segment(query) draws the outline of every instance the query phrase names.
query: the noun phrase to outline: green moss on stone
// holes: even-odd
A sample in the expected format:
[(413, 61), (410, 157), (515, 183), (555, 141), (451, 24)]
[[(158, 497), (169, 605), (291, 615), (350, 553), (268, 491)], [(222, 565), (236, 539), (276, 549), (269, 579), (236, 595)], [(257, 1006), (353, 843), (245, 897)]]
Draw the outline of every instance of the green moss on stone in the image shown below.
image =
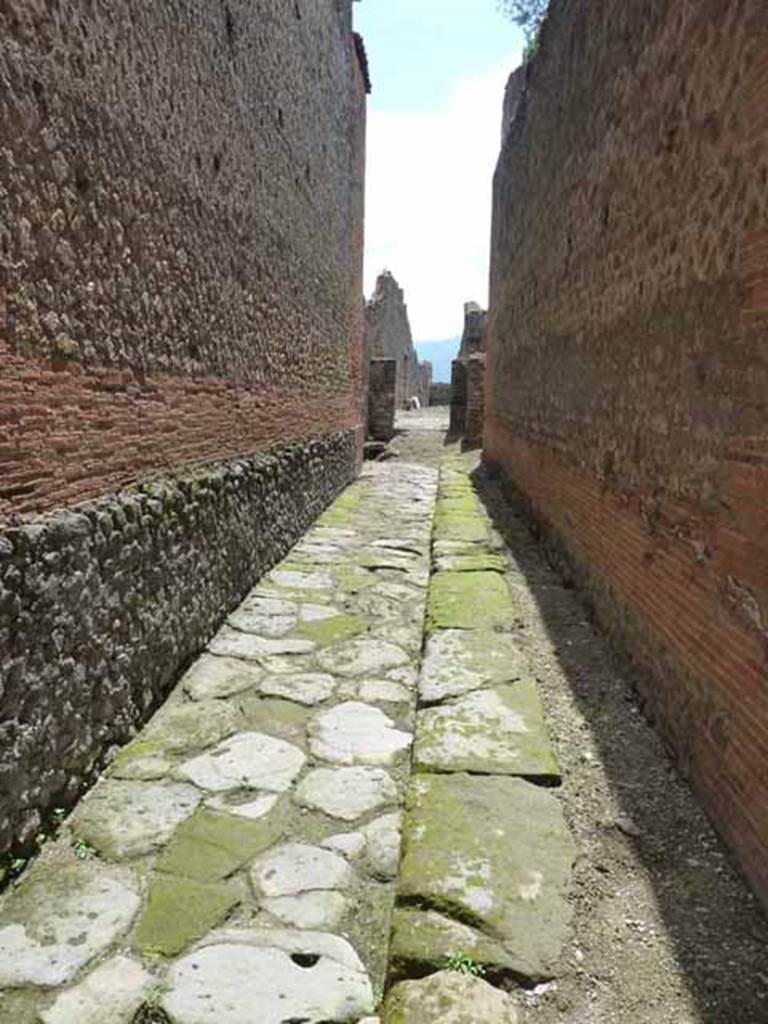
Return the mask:
[(357, 616), (349, 614), (340, 614), (329, 618), (301, 623), (295, 632), (313, 641), (321, 647), (329, 646), (334, 643), (353, 638), (367, 630), (367, 624)]
[(434, 540), (447, 540), (467, 542), (487, 542), (489, 538), (487, 524), (483, 517), (478, 516), (470, 517), (462, 517), (451, 514), (440, 517), (435, 516), (433, 531)]
[(180, 826), (171, 842), (157, 862), (157, 870), (165, 874), (205, 881), (220, 881), (233, 874), (236, 870), (277, 841), (284, 832), (285, 816), (282, 808), (278, 807), (265, 817), (254, 821), (207, 809), (199, 810)]
[(511, 624), (514, 614), (514, 608), (509, 591), (502, 576), (495, 572), (438, 572), (431, 578), (428, 597), (427, 618), (427, 630), (455, 628), (463, 629), (507, 627)]
[(241, 885), (234, 882), (205, 882), (189, 878), (156, 873), (151, 882), (146, 905), (138, 924), (134, 938), (134, 945), (141, 953), (174, 956), (222, 922), (231, 909), (241, 901), (243, 893)]
[(254, 694), (247, 694), (239, 697), (237, 703), (242, 715), (245, 729), (260, 732), (292, 743), (304, 749), (306, 745), (306, 734), (310, 711), (296, 703), (278, 698), (267, 698)]
[(413, 967), (420, 970), (428, 967), (436, 971), (443, 967), (447, 958), (461, 955), (469, 957), (476, 962), (494, 968), (508, 968), (516, 966), (514, 960), (502, 945), (477, 930), (436, 912), (404, 908), (398, 908), (393, 917), (390, 955), (394, 973), (399, 976), (409, 976)]
[(332, 569), (333, 578), (338, 589), (345, 592), (352, 593), (372, 587), (379, 581), (374, 573), (361, 567), (351, 566), (339, 566)]
[(502, 573), (506, 571), (506, 564), (502, 557), (493, 553), (480, 551), (472, 554), (462, 554), (442, 556), (441, 560), (444, 564), (444, 568), (449, 571), (462, 572), (477, 572), (486, 571)]
[(481, 514), (481, 507), (473, 492), (469, 491), (463, 494), (455, 493), (449, 497), (440, 497), (436, 506), (435, 514), (439, 516), (451, 515), (470, 516)]
[(344, 527), (348, 525), (360, 503), (361, 497), (360, 485), (356, 484), (344, 491), (317, 520), (318, 525)]

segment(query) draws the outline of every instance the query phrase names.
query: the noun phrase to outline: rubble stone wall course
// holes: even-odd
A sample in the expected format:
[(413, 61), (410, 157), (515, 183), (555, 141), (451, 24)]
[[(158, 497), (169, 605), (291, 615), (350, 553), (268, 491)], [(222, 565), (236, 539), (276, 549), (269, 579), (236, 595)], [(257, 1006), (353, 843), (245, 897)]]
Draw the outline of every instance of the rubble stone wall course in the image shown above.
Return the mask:
[(280, 560), (340, 490), (357, 475), (357, 436), (348, 430), (149, 483), (5, 530), (0, 536), (0, 854), (15, 841), (21, 848), (38, 834), (43, 814), (53, 806), (70, 803), (99, 769), (109, 748), (126, 742), (168, 692), (189, 659), (200, 652), (231, 609), (238, 604), (260, 576)]

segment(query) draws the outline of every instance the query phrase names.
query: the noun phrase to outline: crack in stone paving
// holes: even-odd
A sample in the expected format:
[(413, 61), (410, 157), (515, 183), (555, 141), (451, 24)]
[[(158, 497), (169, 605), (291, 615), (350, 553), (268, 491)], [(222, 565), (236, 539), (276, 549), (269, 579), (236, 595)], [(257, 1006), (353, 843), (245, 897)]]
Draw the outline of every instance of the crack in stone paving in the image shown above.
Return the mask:
[(457, 1020), (514, 1022), (514, 1001), (478, 978), (442, 971), (449, 958), (470, 958), (496, 976), (534, 982), (548, 977), (568, 926), (566, 890), (573, 851), (556, 797), (539, 785), (558, 777), (529, 667), (514, 643), (514, 612), (495, 538), (460, 458), (450, 457), (436, 470), (400, 462), (372, 465), (338, 498), (282, 563), (264, 577), (226, 621), (145, 729), (117, 756), (53, 841), (0, 903), (0, 1019), (22, 1024), (118, 1024), (161, 1019), (177, 1024), (397, 1023)]

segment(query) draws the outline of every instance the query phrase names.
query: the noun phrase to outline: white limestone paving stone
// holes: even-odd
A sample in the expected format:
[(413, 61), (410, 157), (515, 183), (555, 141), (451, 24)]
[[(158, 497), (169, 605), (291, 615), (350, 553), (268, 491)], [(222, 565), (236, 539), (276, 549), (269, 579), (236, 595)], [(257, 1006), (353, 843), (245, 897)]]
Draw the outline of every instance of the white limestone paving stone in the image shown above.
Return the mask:
[(354, 859), (362, 854), (366, 846), (366, 836), (361, 832), (349, 832), (347, 833), (340, 833), (330, 836), (323, 840), (321, 844), (323, 847), (342, 854), (349, 859)]
[(317, 660), (321, 668), (327, 672), (345, 677), (368, 676), (408, 663), (410, 659), (408, 654), (399, 647), (383, 639), (357, 638), (334, 645), (320, 652)]
[(213, 797), (206, 801), (206, 806), (216, 810), (220, 810), (250, 820), (258, 820), (264, 817), (274, 809), (280, 798), (278, 794), (262, 794), (253, 799), (249, 799), (239, 803), (227, 802), (226, 798), (221, 796)]
[(8, 894), (0, 909), (0, 989), (29, 986), (54, 987), (68, 983), (82, 967), (106, 951), (118, 937), (126, 931), (137, 913), (140, 903), (133, 874), (127, 868), (90, 861), (72, 864), (46, 860), (37, 863), (19, 886)]
[(228, 625), (239, 631), (256, 634), (268, 638), (281, 638), (291, 631), (297, 623), (297, 614), (281, 616), (265, 614), (252, 606), (238, 609), (227, 617)]
[(365, 862), (369, 870), (375, 877), (386, 880), (395, 878), (398, 868), (401, 842), (402, 812), (395, 812), (377, 818), (362, 829), (365, 840)]
[(333, 588), (333, 582), (329, 574), (322, 572), (302, 572), (283, 569), (275, 569), (268, 575), (267, 580), (275, 585), (292, 590), (302, 590), (330, 592)]
[(368, 702), (399, 703), (410, 703), (412, 698), (412, 692), (402, 684), (389, 680), (367, 680), (360, 683), (359, 688), (359, 695), (362, 700)]
[(518, 1024), (517, 1008), (511, 996), (481, 979), (467, 973), (443, 971), (422, 979), (402, 982), (394, 987), (387, 996), (382, 1024)]
[(225, 930), (210, 937), (206, 944), (177, 961), (170, 970), (162, 1006), (175, 1024), (256, 1024), (284, 1024), (288, 1021), (299, 1021), (315, 1024), (334, 1021), (338, 1024), (352, 1024), (374, 1011), (374, 998), (370, 980), (352, 947), (340, 937), (309, 931), (241, 931)]
[(251, 868), (251, 877), (255, 888), (264, 896), (277, 896), (292, 895), (310, 890), (325, 889), (346, 889), (352, 884), (353, 874), (345, 859), (332, 851), (301, 843), (288, 843), (273, 849), (258, 858)]
[(182, 783), (125, 781), (105, 779), (81, 803), (70, 819), (70, 829), (108, 859), (119, 860), (146, 854), (159, 849), (168, 842), (177, 827), (196, 808), (202, 796), (195, 787)]
[(396, 801), (398, 796), (396, 784), (383, 769), (366, 767), (345, 767), (341, 768), (317, 768), (307, 774), (296, 789), (295, 798), (300, 806), (320, 810), (332, 817), (347, 821), (353, 821), (371, 811)]
[(228, 626), (223, 626), (209, 644), (208, 649), (212, 654), (236, 658), (256, 660), (272, 655), (294, 655), (311, 653), (317, 647), (313, 641), (294, 637), (273, 638), (257, 636), (256, 634), (239, 631)]
[(435, 632), (428, 637), (419, 682), (420, 697), (423, 702), (432, 703), (464, 694), (482, 687), (530, 677), (530, 666), (527, 658), (512, 636), (490, 630), (444, 629)]
[(40, 1011), (40, 1017), (44, 1024), (131, 1024), (135, 1015), (154, 979), (137, 960), (119, 954), (101, 964), (74, 987), (60, 993), (50, 1008)]
[(536, 684), (530, 679), (511, 684), (474, 691), (454, 700), (419, 711), (417, 718), (414, 764), (418, 769), (443, 772), (466, 771), (478, 773), (518, 775), (524, 777), (557, 780), (559, 776), (558, 767), (550, 746)]
[(316, 757), (335, 763), (349, 765), (357, 764), (380, 765), (392, 764), (400, 754), (410, 746), (412, 736), (394, 728), (394, 723), (381, 710), (370, 705), (354, 701), (348, 701), (316, 716), (310, 724), (309, 729), (311, 751)]
[(257, 687), (264, 671), (255, 664), (235, 659), (204, 654), (195, 662), (182, 679), (181, 686), (184, 691), (192, 700), (199, 701), (225, 698), (252, 688)]
[(313, 706), (328, 700), (334, 693), (336, 682), (333, 676), (326, 673), (305, 673), (287, 674), (269, 676), (263, 680), (260, 689), (261, 693), (267, 696), (283, 697), (306, 706)]
[(287, 791), (300, 773), (306, 761), (306, 756), (297, 746), (261, 733), (242, 733), (232, 737), (209, 752), (187, 761), (180, 765), (177, 770), (179, 776), (192, 782), (201, 789), (218, 792), (241, 788), (259, 789), (274, 793)]
[(282, 923), (303, 929), (320, 930), (334, 930), (338, 928), (348, 909), (349, 903), (345, 896), (334, 890), (315, 890), (288, 896), (266, 898), (261, 901), (261, 907)]

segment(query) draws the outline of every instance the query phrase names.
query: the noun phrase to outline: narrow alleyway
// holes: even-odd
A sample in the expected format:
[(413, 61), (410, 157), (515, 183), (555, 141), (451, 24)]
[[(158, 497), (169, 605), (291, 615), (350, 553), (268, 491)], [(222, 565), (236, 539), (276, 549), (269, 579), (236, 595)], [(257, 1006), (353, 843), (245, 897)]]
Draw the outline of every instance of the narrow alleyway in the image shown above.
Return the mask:
[(631, 675), (617, 664), (492, 478), (478, 468), (478, 456), (445, 445), (443, 410), (403, 416), (391, 459), (371, 464), (228, 619), (144, 731), (112, 760), (109, 770), (0, 904), (0, 1021), (16, 1024), (375, 1024), (528, 1024), (715, 1024), (768, 1022), (768, 967), (764, 918), (632, 700)]

